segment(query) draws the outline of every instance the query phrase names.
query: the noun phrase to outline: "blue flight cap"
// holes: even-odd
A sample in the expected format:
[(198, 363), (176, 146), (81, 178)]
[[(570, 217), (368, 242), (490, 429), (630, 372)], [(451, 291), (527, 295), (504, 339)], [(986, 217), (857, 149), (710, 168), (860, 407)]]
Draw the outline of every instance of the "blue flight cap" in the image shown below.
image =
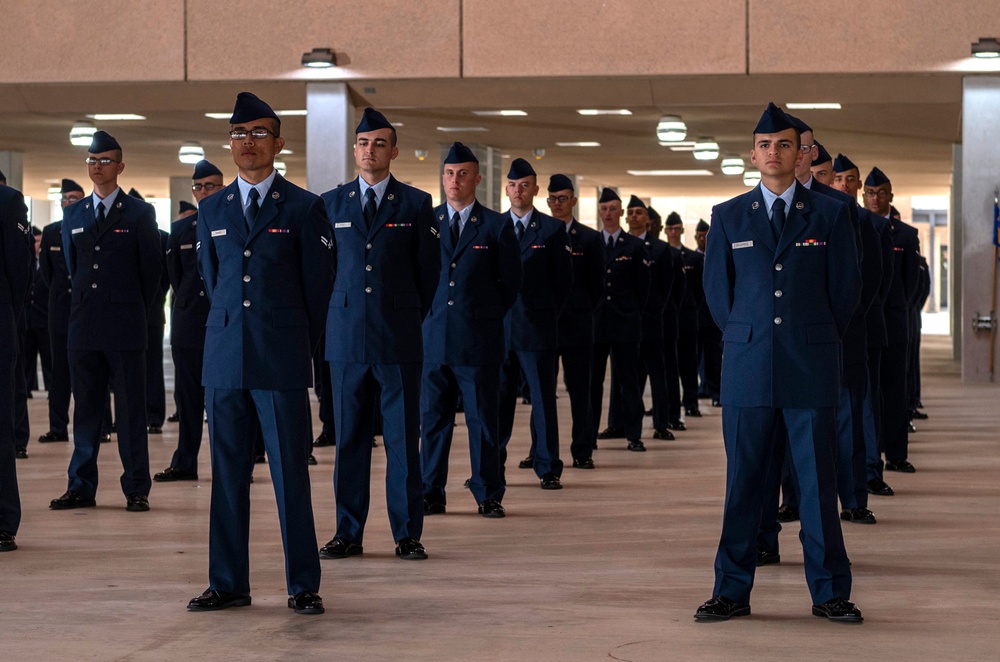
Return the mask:
[(393, 127), (383, 114), (371, 107), (365, 107), (362, 118), (356, 129), (356, 134), (360, 133), (369, 132), (381, 129), (392, 129)]
[(454, 142), (444, 162), (446, 164), (456, 164), (473, 162), (478, 164), (479, 162), (472, 150), (460, 142)]
[(838, 155), (834, 161), (833, 167), (834, 173), (843, 173), (856, 168), (860, 174), (860, 170), (857, 165), (852, 162), (848, 157), (838, 152)]
[(217, 175), (222, 177), (222, 172), (213, 164), (206, 160), (203, 159), (196, 163), (193, 173), (192, 179), (195, 180)]
[(621, 202), (621, 199), (617, 193), (613, 190), (609, 188), (605, 187), (602, 191), (601, 195), (599, 199), (599, 203), (604, 203), (617, 200), (617, 201)]
[(77, 183), (73, 180), (69, 179), (62, 179), (60, 193), (64, 195), (70, 192), (77, 192), (84, 193), (83, 188)]
[(800, 135), (805, 132), (812, 131), (811, 127), (803, 121), (797, 117), (790, 114), (786, 113), (786, 115), (793, 126)]
[(128, 190), (128, 195), (131, 197), (137, 198), (138, 199), (144, 201), (144, 197), (134, 188), (130, 188), (129, 192)]
[(522, 158), (517, 158), (512, 161), (507, 177), (510, 180), (516, 180), (536, 175), (535, 171), (529, 162)]
[(99, 129), (93, 136), (88, 152), (93, 154), (122, 149), (117, 140), (105, 131)]
[(811, 166), (815, 167), (816, 166), (832, 161), (832, 158), (828, 151), (817, 141), (814, 142), (818, 150), (818, 154), (817, 158), (812, 161)]
[(875, 166), (865, 179), (864, 186), (873, 186), (873, 187), (891, 183), (889, 179), (881, 170), (876, 167)]
[(4, 173), (0, 169), (0, 181), (6, 181), (6, 177)]
[(680, 216), (677, 212), (673, 211), (667, 217), (665, 225), (669, 227), (674, 226), (683, 225), (683, 222)]
[(703, 220), (704, 219), (699, 219), (695, 229), (696, 232), (708, 232), (710, 229), (710, 225)]
[(182, 214), (188, 211), (197, 211), (197, 207), (196, 207), (191, 203), (187, 201), (179, 201), (179, 213)]
[(548, 188), (549, 193), (564, 190), (568, 190), (575, 191), (573, 183), (567, 175), (559, 174), (555, 174), (550, 177)]
[(646, 206), (638, 197), (633, 194), (630, 199), (627, 205), (627, 208), (643, 207), (645, 210)]
[(274, 112), (269, 105), (250, 92), (242, 92), (238, 94), (234, 107), (233, 113), (229, 120), (230, 124), (237, 124), (249, 122), (257, 119), (268, 118), (276, 120), (280, 127), (280, 119)]
[(647, 213), (651, 221), (657, 222), (661, 222), (661, 217), (659, 213), (651, 206), (647, 206)]
[(774, 134), (792, 128), (796, 128), (787, 114), (772, 102), (770, 102), (761, 117), (753, 132), (755, 134)]

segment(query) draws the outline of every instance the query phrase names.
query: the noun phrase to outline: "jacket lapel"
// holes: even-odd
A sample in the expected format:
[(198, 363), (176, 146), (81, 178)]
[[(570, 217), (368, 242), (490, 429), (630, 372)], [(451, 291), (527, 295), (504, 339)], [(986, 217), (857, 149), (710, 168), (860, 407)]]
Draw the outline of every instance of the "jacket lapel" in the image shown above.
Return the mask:
[(482, 209), (478, 201), (473, 207), (469, 218), (460, 236), (458, 244), (453, 253), (453, 257), (457, 257), (460, 254), (465, 251), (479, 232), (479, 227), (482, 217)]
[(521, 252), (525, 253), (529, 251), (531, 246), (534, 245), (538, 235), (539, 224), (537, 219), (538, 211), (533, 209), (528, 225), (525, 230), (520, 242)]
[(746, 212), (748, 225), (759, 241), (769, 249), (772, 253), (775, 252), (775, 242), (763, 196), (760, 190), (760, 184), (750, 193)]
[(244, 215), (238, 182), (234, 181), (227, 189), (216, 195), (225, 195), (226, 204), (223, 218), (227, 232), (231, 232), (238, 236), (241, 243), (246, 243), (247, 239), (246, 221)]
[(277, 173), (270, 189), (261, 200), (261, 205), (256, 218), (254, 221), (247, 240), (252, 241), (278, 218), (279, 205), (284, 203), (286, 191), (286, 180)]
[(796, 188), (791, 207), (787, 213), (786, 220), (775, 252), (776, 256), (781, 254), (801, 235), (806, 231), (808, 224), (808, 217), (810, 210), (807, 190), (800, 184), (796, 182)]
[[(395, 216), (399, 200), (396, 181), (390, 174), (390, 179), (385, 191), (385, 195), (379, 204), (377, 213), (371, 228), (368, 232), (368, 237), (371, 238), (379, 231)], [(362, 215), (362, 224), (363, 222), (363, 213)]]

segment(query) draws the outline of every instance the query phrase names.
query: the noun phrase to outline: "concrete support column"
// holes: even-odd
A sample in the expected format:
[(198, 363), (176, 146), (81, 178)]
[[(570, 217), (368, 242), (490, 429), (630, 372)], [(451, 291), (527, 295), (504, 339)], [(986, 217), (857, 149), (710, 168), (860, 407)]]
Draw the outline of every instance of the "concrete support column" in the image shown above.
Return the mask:
[(355, 164), (353, 156), (354, 131), (356, 126), (354, 109), (347, 83), (308, 83), (306, 87), (306, 147), (307, 189), (314, 193), (320, 194), (355, 178)]
[(0, 169), (6, 177), (8, 186), (23, 192), (23, 153), (15, 151), (0, 151)]
[(952, 358), (957, 361), (961, 361), (962, 351), (962, 325), (966, 322), (963, 314), (961, 293), (962, 283), (962, 177), (962, 144), (955, 144), (952, 149), (953, 161), (951, 194), (951, 205), (949, 216), (949, 250), (948, 279), (949, 295), (948, 299), (950, 326), (952, 333)]
[(189, 177), (171, 176), (169, 180), (170, 214), (170, 221), (173, 222), (179, 215), (179, 202), (186, 201), (195, 204), (191, 188), (193, 180)]
[[(961, 215), (961, 301), (962, 317), (956, 331), (962, 333), (962, 379), (967, 382), (989, 382), (989, 331), (974, 330), (971, 322), (974, 315), (987, 315), (994, 305), (991, 299), (995, 255), (992, 240), (994, 195), (1000, 184), (1000, 152), (997, 148), (996, 139), (1000, 132), (1000, 77), (966, 77), (963, 82), (963, 141), (961, 167), (962, 210)], [(995, 359), (1000, 364), (1000, 350)]]
[[(497, 148), (475, 144), (466, 144), (480, 162), (480, 174), (482, 178), (476, 192), (476, 198), (483, 206), (498, 211), (505, 192), (504, 177), (506, 173), (502, 171), (502, 152)], [(451, 148), (451, 143), (440, 145), (440, 154), (439, 163), (443, 164)], [(446, 201), (443, 185), (439, 185), (439, 191), (441, 202)]]

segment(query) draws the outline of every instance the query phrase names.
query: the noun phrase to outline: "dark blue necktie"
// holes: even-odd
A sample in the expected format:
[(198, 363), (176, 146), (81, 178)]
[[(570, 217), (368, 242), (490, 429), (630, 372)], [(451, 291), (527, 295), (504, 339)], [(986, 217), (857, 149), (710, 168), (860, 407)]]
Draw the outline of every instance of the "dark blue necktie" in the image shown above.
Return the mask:
[(450, 227), (450, 231), (452, 247), (453, 249), (457, 247), (460, 235), (460, 214), (456, 211), (451, 218)]
[(105, 206), (103, 202), (99, 203), (97, 209), (98, 213), (96, 221), (98, 233), (102, 233), (105, 229), (106, 221)]
[(259, 211), (259, 205), (258, 201), (259, 197), (259, 192), (256, 187), (252, 187), (248, 194), (248, 198), (249, 202), (245, 210), (245, 219), (248, 231), (252, 228), (253, 223)]
[(516, 234), (518, 241), (520, 241), (524, 234), (524, 226), (522, 220), (518, 220), (515, 224)]
[(369, 188), (365, 194), (365, 202), (363, 210), (366, 225), (366, 229), (370, 230), (373, 224), (377, 211), (377, 206), (375, 196), (375, 192), (373, 188)]
[(772, 209), (771, 222), (773, 230), (775, 234), (775, 239), (780, 238), (786, 220), (785, 213), (785, 201), (781, 198), (777, 198), (772, 205)]

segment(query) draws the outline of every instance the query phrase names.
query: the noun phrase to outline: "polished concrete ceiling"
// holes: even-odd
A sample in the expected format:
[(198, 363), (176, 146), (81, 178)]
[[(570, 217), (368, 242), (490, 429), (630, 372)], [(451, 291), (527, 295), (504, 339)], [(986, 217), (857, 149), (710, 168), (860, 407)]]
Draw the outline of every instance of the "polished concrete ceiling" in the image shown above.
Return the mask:
[[(832, 153), (845, 152), (866, 171), (876, 164), (890, 175), (898, 193), (946, 195), (952, 172), (952, 145), (961, 140), (962, 75), (941, 73), (918, 75), (792, 75), (571, 78), (408, 80), (353, 81), (349, 83), (355, 106), (373, 105), (404, 126), (399, 128), (400, 154), (392, 169), (398, 178), (437, 194), (440, 145), (456, 140), (498, 147), (508, 158), (531, 157), (533, 148), (545, 149), (545, 156), (533, 163), (541, 176), (565, 171), (581, 176), (581, 188), (608, 185), (642, 196), (731, 196), (746, 190), (739, 177), (722, 176), (717, 161), (708, 163), (713, 177), (656, 177), (628, 175), (627, 169), (688, 169), (706, 167), (688, 152), (674, 152), (656, 143), (655, 125), (662, 114), (679, 114), (688, 125), (689, 137), (713, 136), (724, 153), (737, 153), (749, 161), (750, 132), (766, 102), (840, 102), (842, 110), (797, 111)], [(230, 111), (237, 91), (252, 90), (277, 109), (305, 108), (305, 82), (219, 82), (116, 84), (0, 85), (0, 150), (23, 151), (25, 194), (44, 197), (48, 182), (70, 176), (86, 186), (85, 149), (69, 145), (68, 134), (73, 122), (93, 113), (128, 112), (146, 115), (147, 121), (97, 123), (119, 139), (125, 150), (126, 171), (120, 181), (148, 196), (167, 197), (169, 176), (188, 176), (192, 169), (176, 160), (181, 142), (196, 141), (205, 146), (207, 158), (221, 166), (228, 179), (236, 173), (227, 149), (227, 122), (205, 118), (204, 113)], [(285, 157), (289, 179), (305, 184), (305, 117), (285, 117), (282, 130), (292, 154)], [(575, 112), (580, 108), (628, 108), (633, 115), (585, 117)], [(520, 109), (527, 117), (500, 118), (475, 116), (473, 110)], [(599, 141), (600, 148), (556, 147), (556, 141)], [(478, 126), (487, 131), (442, 133), (437, 126)], [(416, 148), (429, 151), (423, 163), (414, 154)]]

